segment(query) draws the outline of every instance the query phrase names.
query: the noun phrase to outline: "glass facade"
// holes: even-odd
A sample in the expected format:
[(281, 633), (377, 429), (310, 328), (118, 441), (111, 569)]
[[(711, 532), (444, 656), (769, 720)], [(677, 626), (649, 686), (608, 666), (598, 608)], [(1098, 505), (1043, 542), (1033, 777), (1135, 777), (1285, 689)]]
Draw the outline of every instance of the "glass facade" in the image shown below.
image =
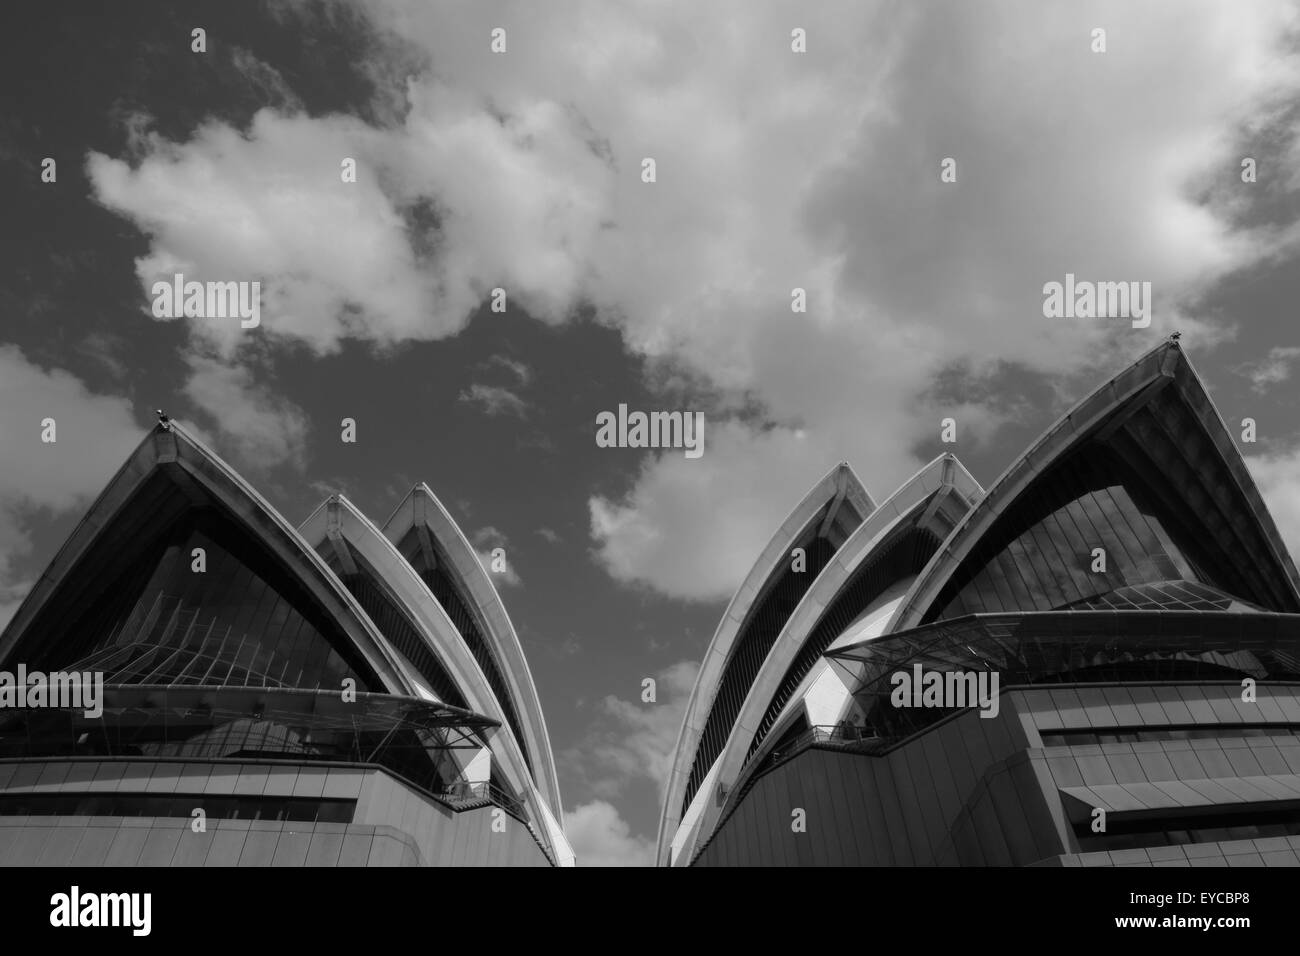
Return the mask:
[(1043, 745), (1048, 747), (1096, 744), (1202, 739), (1278, 737), (1300, 737), (1300, 724), (1262, 724), (1254, 725), (1234, 723), (1226, 726), (1170, 726), (1154, 728), (1108, 728), (1104, 730), (1041, 730), (1040, 735)]
[(1171, 816), (1133, 821), (1112, 818), (1107, 824), (1107, 833), (1094, 833), (1089, 824), (1076, 824), (1074, 828), (1080, 852), (1133, 849), (1142, 847), (1204, 844), (1300, 835), (1300, 808), (1291, 806), (1285, 809), (1229, 811)]
[(356, 801), (339, 799), (204, 794), (172, 795), (97, 792), (81, 794), (58, 793), (0, 794), (0, 816), (58, 816), (177, 817), (191, 819), (195, 808), (202, 808), (208, 819), (277, 820), (303, 822), (351, 823), (355, 815)]
[(1244, 676), (1260, 681), (1300, 681), (1300, 616), (1267, 613), (1213, 614), (1197, 611), (1123, 611), (1089, 612), (1063, 611), (1054, 613), (981, 615), (950, 620), (832, 650), (826, 656), (839, 668), (867, 718), (872, 734), (896, 741), (936, 722), (959, 708), (893, 706), (893, 674), (921, 667), (924, 672), (997, 673), (1001, 689), (1031, 684), (1217, 681), (1237, 682)]
[[(130, 580), (108, 590), (71, 628), (38, 646), (28, 668), (102, 671), (108, 684), (176, 684), (339, 689), (345, 677), (354, 679), (360, 691), (371, 690), (371, 682), (338, 651), (342, 648), (354, 657), (346, 636), (336, 633), (289, 573), (282, 572), (254, 543), (211, 512), (199, 512), (186, 516), (136, 564)], [(204, 571), (193, 570), (194, 549), (203, 549)]]
[(80, 706), (7, 708), (0, 713), (0, 758), (102, 757), (196, 760), (278, 760), (378, 765), (435, 796), (462, 778), (453, 750), (480, 751), (486, 744), (486, 734), (497, 722), (446, 705), (385, 694), (362, 694), (352, 701), (333, 691), (280, 690), (271, 688), (174, 686), (164, 688), (123, 685), (105, 689), (102, 717), (87, 717)]
[(1188, 581), (1164, 581), (1119, 589), (1067, 606), (1072, 609), (1089, 610), (1192, 610), (1240, 612), (1265, 610), (1208, 586)]
[[(970, 614), (1016, 611), (1045, 611), (1067, 607), (1188, 606), (1220, 600), (1230, 604), (1236, 595), (1252, 593), (1252, 585), (1177, 513), (1172, 503), (1151, 491), (1144, 479), (1105, 446), (1092, 445), (1062, 461), (1028, 488), (977, 544), (955, 572), (925, 618), (926, 623)], [(1162, 596), (1161, 587), (1189, 581), (1188, 589)], [(1093, 571), (1097, 547), (1105, 551), (1105, 570)], [(1217, 592), (1212, 600), (1197, 584)], [(1104, 598), (1113, 592), (1122, 592), (1112, 602)], [(1160, 585), (1144, 594), (1144, 585)]]

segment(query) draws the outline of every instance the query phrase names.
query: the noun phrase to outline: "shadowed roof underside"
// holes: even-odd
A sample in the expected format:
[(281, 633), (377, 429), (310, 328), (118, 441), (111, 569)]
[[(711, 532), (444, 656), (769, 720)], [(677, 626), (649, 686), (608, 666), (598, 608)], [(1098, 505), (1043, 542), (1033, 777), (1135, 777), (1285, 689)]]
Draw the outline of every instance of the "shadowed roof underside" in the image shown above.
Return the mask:
[[(174, 423), (153, 429), (112, 479), (56, 555), (0, 637), (0, 659), (63, 666), (90, 660), (113, 682), (328, 687), (352, 676), (361, 688), (420, 697), (418, 676), (393, 652), (354, 599), (288, 523), (223, 461)], [(262, 614), (261, 626), (253, 627), (243, 613)], [(204, 570), (194, 564), (197, 546), (203, 551)]]
[[(1052, 609), (1067, 606), (1105, 606), (1105, 593), (1172, 580), (1189, 581), (1274, 612), (1300, 612), (1300, 582), (1293, 562), (1235, 444), (1176, 340), (1155, 348), (1077, 405), (1010, 467), (955, 530), (918, 579), (889, 626), (890, 633), (962, 613)], [(1047, 541), (1038, 520), (1049, 518), (1053, 506), (1085, 552), (1078, 555), (1062, 544), (1065, 533)], [(1100, 545), (1121, 570), (1090, 580), (1084, 560)], [(1055, 579), (1044, 578), (1042, 589), (1005, 570), (1018, 566), (1058, 568)], [(1072, 519), (1064, 503), (1079, 511)]]

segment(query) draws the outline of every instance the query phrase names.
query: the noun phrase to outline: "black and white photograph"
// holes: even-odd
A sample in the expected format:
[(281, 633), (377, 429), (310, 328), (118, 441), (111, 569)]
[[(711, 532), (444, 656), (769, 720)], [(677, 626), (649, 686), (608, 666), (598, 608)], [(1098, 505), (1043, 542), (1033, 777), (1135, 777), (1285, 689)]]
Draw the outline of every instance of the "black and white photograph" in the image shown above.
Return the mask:
[[(193, 901), (234, 891), (304, 913), (327, 945), (341, 911), (384, 907), (386, 929), (419, 928), (431, 887), (458, 921), (488, 906), (409, 872), (427, 866), (547, 904), (545, 923), (632, 905), (658, 926), (691, 899), (719, 914), (755, 870), (855, 870), (760, 892), (839, 891), (922, 926), (935, 918), (926, 897), (961, 893), (974, 909), (1020, 899), (1040, 931), (1233, 945), (1292, 924), (1286, 868), (1300, 859), (1300, 0), (11, 0), (0, 9), (0, 867), (24, 895), (16, 932), (185, 943), (234, 929), (194, 923)], [(270, 943), (307, 940), (276, 917), (255, 932)], [(615, 868), (597, 879), (513, 870)]]

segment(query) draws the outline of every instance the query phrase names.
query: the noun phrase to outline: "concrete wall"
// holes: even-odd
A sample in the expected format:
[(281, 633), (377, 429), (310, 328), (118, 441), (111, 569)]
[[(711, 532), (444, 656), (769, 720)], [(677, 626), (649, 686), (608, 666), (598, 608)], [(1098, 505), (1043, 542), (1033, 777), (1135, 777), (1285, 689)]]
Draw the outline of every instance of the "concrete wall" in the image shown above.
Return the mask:
[[(155, 866), (350, 866), (549, 865), (526, 825), (505, 814), (494, 818), (492, 806), (456, 813), (378, 769), (278, 764), (64, 760), (33, 761), (0, 761), (0, 794), (102, 792), (236, 794), (356, 799), (357, 807), (352, 824), (208, 819), (206, 833), (193, 833), (188, 819), (135, 817), (0, 817), (0, 865)], [(505, 832), (493, 830), (494, 819), (504, 819)]]

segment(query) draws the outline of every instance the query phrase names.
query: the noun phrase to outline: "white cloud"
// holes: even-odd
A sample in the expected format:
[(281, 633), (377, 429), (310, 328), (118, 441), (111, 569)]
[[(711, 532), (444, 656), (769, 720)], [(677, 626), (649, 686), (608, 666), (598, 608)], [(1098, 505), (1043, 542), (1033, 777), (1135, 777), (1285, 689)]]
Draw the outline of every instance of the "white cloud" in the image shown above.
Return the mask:
[[(216, 121), (204, 125), (185, 143), (172, 143), (134, 121), (132, 163), (91, 151), (86, 167), (97, 202), (134, 222), (150, 239), (149, 252), (135, 262), (143, 297), (151, 306), (153, 282), (181, 273), (189, 281), (259, 281), (261, 285), (260, 326), (246, 331), (233, 319), (190, 319), (192, 377), (185, 391), (205, 408), (233, 401), (239, 411), (255, 398), (273, 411), (265, 426), (244, 415), (232, 436), (248, 461), (299, 460), (305, 423), (297, 409), (252, 386), (253, 376), (238, 366), (267, 342), (303, 344), (320, 353), (334, 352), (345, 338), (358, 338), (384, 350), (405, 341), (439, 339), (460, 331), (486, 295), (497, 286), (507, 289), (508, 301), (538, 317), (562, 321), (578, 300), (600, 224), (602, 189), (610, 169), (588, 147), (574, 116), (553, 103), (539, 101), (499, 121), (473, 91), (456, 91), (431, 80), (409, 90), (411, 109), (402, 126), (380, 129), (343, 115), (314, 118), (264, 108), (243, 132)], [(490, 414), (524, 412), (523, 402), (508, 389), (476, 386), (464, 397), (484, 404)], [(280, 76), (259, 71), (254, 79), (291, 105)], [(345, 157), (357, 161), (356, 183), (343, 183), (340, 164)], [(527, 374), (526, 366), (509, 363), (514, 375)]]
[[(503, 533), (494, 527), (488, 526), (477, 530), (472, 537), (480, 564), (489, 575), (495, 585), (500, 586), (521, 587), (523, 583), (514, 566), (514, 562), (510, 558), (509, 541)], [(494, 570), (494, 551), (499, 548), (503, 551), (501, 556), (504, 561), (504, 570)]]
[[(706, 600), (727, 596), (735, 589), (737, 568), (743, 575), (804, 492), (829, 470), (810, 450), (806, 434), (778, 428), (756, 438), (740, 425), (728, 424), (713, 428), (701, 457), (693, 460), (671, 453), (646, 461), (641, 477), (627, 501), (614, 502), (598, 496), (590, 501), (591, 535), (601, 545), (595, 554), (599, 562), (617, 580), (649, 585), (685, 599)], [(705, 558), (690, 553), (704, 535), (709, 539)], [(740, 468), (748, 474), (743, 484), (735, 481)], [(788, 492), (791, 487), (802, 489), (793, 499)]]
[(656, 798), (661, 798), (665, 787), (678, 734), (699, 665), (693, 661), (681, 661), (656, 675), (656, 699), (654, 703), (643, 703), (638, 695), (633, 701), (609, 694), (596, 703), (594, 720), (585, 738), (579, 745), (564, 752), (563, 760), (583, 781), (598, 799), (614, 799), (623, 795), (631, 788), (649, 783), (654, 786)]
[(1245, 459), (1284, 541), (1294, 559), (1300, 556), (1300, 447), (1289, 451), (1246, 457)]
[(188, 358), (192, 372), (184, 387), (184, 392), (211, 420), (221, 439), (220, 454), (236, 458), (244, 469), (262, 470), (287, 461), (303, 468), (308, 421), (304, 410), (275, 394), (268, 387), (255, 384), (249, 368), (192, 354)]
[(1241, 366), (1237, 370), (1249, 376), (1254, 391), (1262, 394), (1273, 386), (1289, 379), (1292, 365), (1296, 359), (1300, 357), (1300, 347), (1273, 347), (1262, 361)]
[[(92, 151), (86, 165), (97, 202), (133, 221), (151, 240), (150, 251), (136, 263), (143, 294), (178, 271), (197, 281), (262, 281), (261, 331), (243, 330), (233, 320), (191, 319), (196, 336), (230, 354), (250, 335), (304, 343), (320, 352), (332, 352), (349, 335), (386, 347), (402, 341), (437, 339), (458, 332), (489, 291), (498, 285), (535, 316), (563, 319), (577, 296), (599, 226), (600, 182), (609, 178), (608, 166), (587, 148), (571, 114), (542, 100), (498, 123), (479, 96), (430, 82), (410, 90), (411, 110), (401, 128), (378, 129), (341, 115), (313, 118), (263, 109), (242, 132), (215, 121), (202, 126), (186, 143), (173, 143), (152, 132), (138, 135), (135, 165)], [(343, 183), (340, 164), (345, 157), (357, 160), (356, 183)]]
[(494, 354), (484, 363), (484, 367), (499, 367), (507, 370), (520, 386), (527, 386), (532, 380), (532, 370), (527, 364), (504, 355)]
[(294, 109), (301, 109), (303, 104), (279, 71), (269, 64), (259, 59), (249, 50), (237, 46), (230, 49), (231, 65), (252, 91), (281, 108)]
[[(0, 448), (4, 449), (3, 467), (0, 471), (0, 628), (9, 620), (31, 584), (30, 575), (19, 570), (19, 563), (32, 549), (26, 523), (35, 511), (61, 513), (84, 506), (103, 488), (144, 436), (124, 398), (92, 394), (79, 379), (60, 369), (45, 370), (30, 362), (16, 346), (0, 346)], [(55, 419), (56, 442), (42, 443), (42, 419)]]
[[(730, 425), (711, 419), (712, 442), (690, 476), (675, 455), (652, 459), (624, 500), (592, 499), (592, 528), (603, 563), (617, 576), (687, 598), (725, 596), (773, 528), (818, 474), (845, 458), (883, 495), (914, 470), (913, 447), (950, 408), (925, 391), (948, 364), (963, 361), (976, 385), (1012, 364), (1055, 376), (1134, 355), (1175, 324), (1202, 348), (1225, 333), (1195, 315), (1196, 297), (1226, 274), (1271, 255), (1294, 237), (1270, 228), (1241, 228), (1242, 201), (1214, 184), (1213, 170), (1237, 166), (1232, 137), (1241, 127), (1257, 129), (1300, 89), (1296, 57), (1279, 41), (1296, 22), (1295, 9), (1283, 3), (1255, 6), (1247, 18), (1216, 4), (1093, 4), (1085, 11), (1042, 4), (893, 6), (850, 3), (693, 6), (687, 16), (670, 4), (532, 6), (512, 2), (449, 19), (426, 4), (395, 0), (369, 7), (377, 20), (424, 50), (443, 76), (483, 93), (507, 113), (545, 102), (573, 104), (611, 155), (618, 170), (589, 282), (590, 297), (640, 351), (682, 363), (720, 390), (719, 417), (742, 396), (759, 402), (766, 420)], [(1121, 321), (1050, 322), (1042, 317), (1042, 285), (1065, 275), (1154, 283), (1153, 328), (1137, 333)], [(1000, 409), (958, 400), (959, 424), (967, 435), (997, 427)], [(482, 55), (483, 38), (497, 21), (510, 24), (511, 48), (504, 58)], [(1090, 31), (1100, 21), (1109, 29), (1110, 53), (1090, 53)], [(789, 53), (789, 24), (808, 29), (809, 54)], [(791, 315), (788, 296), (795, 285), (809, 293), (809, 315)], [(660, 181), (648, 187), (637, 176), (643, 156), (655, 157)], [(939, 183), (939, 161), (958, 159), (958, 184)]]
[(651, 838), (632, 836), (629, 825), (614, 806), (604, 800), (596, 800), (565, 812), (565, 830), (580, 866), (652, 866), (654, 859), (654, 842)]
[[(809, 30), (812, 44), (839, 43), (835, 33), (863, 42), (860, 59), (888, 63), (888, 98), (879, 84), (856, 82), (852, 56), (835, 63), (830, 52), (805, 67), (828, 91), (798, 126), (757, 106), (722, 115), (727, 97), (705, 93), (681, 133), (702, 136), (702, 154), (653, 194), (661, 217), (680, 216), (676, 232), (648, 217), (617, 237), (629, 243), (619, 257), (643, 273), (617, 276), (630, 336), (650, 351), (671, 351), (722, 386), (747, 389), (764, 404), (768, 420), (719, 443), (719, 424), (693, 479), (671, 454), (653, 460), (620, 509), (593, 499), (593, 532), (606, 566), (617, 575), (683, 598), (724, 598), (734, 589), (773, 529), (821, 472), (840, 459), (854, 464), (877, 496), (888, 494), (917, 464), (913, 446), (953, 412), (965, 434), (997, 426), (996, 408), (946, 408), (940, 397), (920, 394), (949, 362), (969, 362), (974, 383), (984, 383), (1007, 362), (1058, 377), (1099, 362), (1114, 370), (1176, 324), (1194, 348), (1207, 347), (1225, 332), (1197, 319), (1195, 298), (1216, 280), (1288, 243), (1291, 237), (1239, 228), (1228, 203), (1198, 204), (1193, 188), (1210, 170), (1235, 166), (1230, 137), (1238, 120), (1273, 103), (1280, 88), (1296, 93), (1295, 59), (1278, 55), (1269, 31), (1293, 16), (1283, 7), (1251, 8), (1258, 16), (1239, 18), (1220, 7), (1109, 6), (1080, 13), (1040, 4), (1033, 8), (927, 5), (901, 13), (887, 46), (849, 12)], [(1113, 322), (1047, 322), (1042, 315), (1042, 285), (1070, 271), (1082, 277), (1151, 281), (1155, 298), (1153, 328), (1140, 333)], [(734, 82), (777, 103), (813, 87), (759, 54)], [(1091, 18), (1108, 23), (1113, 52), (1095, 59), (1086, 49)], [(762, 17), (728, 34), (738, 47), (761, 48)], [(806, 321), (789, 313), (789, 288), (806, 287), (811, 305)], [(731, 66), (722, 31), (699, 30), (724, 48), (699, 69)], [(939, 183), (939, 159), (958, 158), (959, 184)], [(661, 149), (662, 125), (651, 122), (639, 137)], [(693, 90), (710, 85), (688, 69), (680, 77)], [(1203, 95), (1207, 71), (1219, 78), (1211, 95)], [(784, 444), (804, 459), (773, 453)], [(784, 136), (765, 124), (786, 122)]]
[(474, 383), (467, 389), (462, 391), (458, 397), (459, 401), (480, 406), (488, 416), (513, 415), (522, 418), (527, 416), (527, 406), (523, 399), (507, 388)]

